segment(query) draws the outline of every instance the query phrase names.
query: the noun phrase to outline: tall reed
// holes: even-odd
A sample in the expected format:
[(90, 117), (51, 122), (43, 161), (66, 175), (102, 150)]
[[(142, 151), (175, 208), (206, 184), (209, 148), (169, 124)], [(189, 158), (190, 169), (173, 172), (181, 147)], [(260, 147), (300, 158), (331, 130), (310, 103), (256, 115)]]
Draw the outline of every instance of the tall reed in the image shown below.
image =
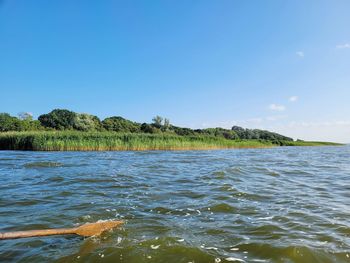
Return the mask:
[(169, 134), (154, 134), (132, 133), (98, 132), (57, 131), (39, 131), (35, 132), (12, 132), (0, 133), (0, 149), (5, 150), (25, 150), (48, 151), (90, 151), (127, 150), (175, 150), (206, 149), (235, 148), (247, 148), (270, 147), (275, 146), (272, 142), (253, 140), (229, 140), (221, 138), (206, 136), (181, 136)]

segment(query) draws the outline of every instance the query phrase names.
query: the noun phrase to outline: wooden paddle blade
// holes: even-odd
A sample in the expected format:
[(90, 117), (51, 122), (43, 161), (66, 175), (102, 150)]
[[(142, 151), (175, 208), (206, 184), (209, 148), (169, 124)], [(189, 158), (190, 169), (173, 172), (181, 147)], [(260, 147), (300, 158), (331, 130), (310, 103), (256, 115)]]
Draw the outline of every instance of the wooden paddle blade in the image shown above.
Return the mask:
[(102, 221), (100, 222), (92, 223), (88, 223), (81, 226), (76, 229), (75, 233), (82, 236), (95, 236), (99, 235), (104, 232), (108, 230), (112, 229), (119, 226), (123, 224), (123, 221)]

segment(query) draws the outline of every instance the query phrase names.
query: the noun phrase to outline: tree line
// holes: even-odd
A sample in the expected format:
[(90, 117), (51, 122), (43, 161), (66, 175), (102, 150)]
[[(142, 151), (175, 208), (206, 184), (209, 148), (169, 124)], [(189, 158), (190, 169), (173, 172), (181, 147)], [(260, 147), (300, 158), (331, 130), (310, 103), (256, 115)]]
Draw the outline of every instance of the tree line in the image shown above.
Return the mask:
[(87, 131), (107, 131), (125, 133), (165, 133), (174, 134), (182, 136), (205, 136), (220, 137), (231, 140), (247, 139), (266, 140), (278, 143), (284, 141), (293, 141), (293, 139), (282, 135), (264, 130), (254, 129), (245, 129), (238, 126), (234, 126), (230, 129), (219, 128), (193, 129), (175, 126), (171, 124), (169, 119), (160, 116), (156, 116), (152, 119), (152, 123), (139, 123), (131, 121), (119, 116), (108, 117), (101, 121), (98, 117), (90, 114), (82, 113), (78, 113), (64, 109), (55, 109), (48, 113), (40, 115), (35, 121), (30, 113), (20, 113), (17, 118), (7, 113), (0, 113), (0, 132), (15, 131), (33, 131), (56, 130), (74, 130), (86, 132)]

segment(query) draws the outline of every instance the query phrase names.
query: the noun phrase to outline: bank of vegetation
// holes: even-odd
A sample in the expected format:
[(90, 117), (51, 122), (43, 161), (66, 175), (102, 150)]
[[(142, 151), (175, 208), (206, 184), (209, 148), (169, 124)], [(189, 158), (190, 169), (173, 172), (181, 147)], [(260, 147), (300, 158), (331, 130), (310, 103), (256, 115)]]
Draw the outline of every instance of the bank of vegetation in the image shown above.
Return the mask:
[(35, 121), (29, 113), (21, 113), (17, 118), (6, 113), (0, 113), (0, 150), (33, 150), (50, 151), (73, 150), (176, 150), (234, 148), (251, 148), (281, 146), (303, 146), (336, 145), (331, 143), (317, 142), (293, 141), (293, 139), (276, 133), (257, 129), (246, 129), (236, 126), (229, 129), (218, 128), (194, 129), (173, 126), (168, 119), (157, 116), (153, 118), (152, 123), (137, 123), (118, 116), (108, 117), (101, 121), (97, 116), (78, 113), (62, 109), (55, 109), (49, 113), (41, 115)]
[(127, 133), (105, 132), (89, 132), (67, 131), (42, 131), (40, 132), (8, 132), (0, 134), (0, 149), (5, 150), (17, 150), (66, 151), (94, 150), (98, 151), (119, 150), (179, 150), (202, 149), (244, 148), (272, 147), (274, 144), (268, 141), (252, 140), (231, 140), (209, 136), (183, 136), (168, 134)]

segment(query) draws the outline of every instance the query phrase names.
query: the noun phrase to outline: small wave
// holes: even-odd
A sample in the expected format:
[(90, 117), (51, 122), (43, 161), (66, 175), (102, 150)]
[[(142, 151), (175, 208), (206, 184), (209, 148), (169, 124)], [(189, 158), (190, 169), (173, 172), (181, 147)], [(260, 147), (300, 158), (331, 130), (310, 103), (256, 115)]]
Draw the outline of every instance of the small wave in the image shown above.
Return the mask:
[(49, 178), (45, 180), (44, 179), (44, 183), (57, 183), (62, 182), (64, 181), (64, 177), (62, 176), (54, 176)]
[(274, 196), (267, 195), (263, 195), (255, 193), (249, 193), (240, 191), (234, 192), (236, 193), (231, 194), (232, 197), (249, 200), (254, 201), (268, 201), (274, 198), (272, 197)]
[(223, 184), (223, 185), (214, 190), (225, 192), (237, 192), (237, 190), (230, 184)]
[(186, 178), (180, 178), (182, 179), (178, 179), (174, 182), (181, 184), (192, 183), (194, 182), (194, 180)]
[(162, 207), (157, 207), (150, 210), (153, 211), (157, 213), (157, 214), (170, 215), (185, 216), (189, 216), (194, 214), (198, 215), (199, 214), (196, 210), (192, 209), (173, 209)]
[(227, 173), (235, 175), (241, 175), (248, 174), (249, 172), (248, 170), (241, 167), (232, 167), (228, 169), (226, 169)]
[(288, 169), (288, 170), (281, 171), (284, 173), (282, 174), (289, 175), (298, 175), (313, 176), (313, 174), (305, 170), (296, 169), (290, 170), (292, 169)]
[(218, 229), (208, 229), (204, 232), (208, 235), (216, 235), (225, 234), (226, 232), (226, 230), (225, 229), (221, 229), (217, 228)]
[(172, 214), (176, 211), (168, 208), (162, 207), (157, 207), (151, 210), (153, 210), (153, 211), (159, 214)]
[(213, 175), (218, 179), (224, 179), (226, 174), (225, 171), (216, 171), (212, 173), (214, 174)]
[(24, 164), (24, 167), (27, 168), (45, 168), (60, 167), (64, 166), (64, 164), (59, 162), (32, 162)]
[[(119, 185), (115, 184), (116, 182), (117, 181), (113, 178), (104, 177), (102, 178), (94, 177), (96, 178), (79, 178), (75, 180), (72, 180), (72, 182), (81, 183), (85, 183), (89, 184), (94, 183), (101, 183), (112, 184), (113, 182), (113, 185), (108, 185), (111, 187), (119, 187)], [(120, 186), (123, 187), (125, 186)]]
[(40, 202), (37, 200), (18, 200), (19, 201), (15, 201), (13, 204), (13, 205), (24, 206), (29, 206), (38, 204)]
[(202, 193), (192, 192), (194, 191), (188, 190), (181, 190), (183, 191), (179, 191), (175, 194), (178, 196), (186, 197), (196, 199), (203, 198), (207, 196), (206, 194)]
[(209, 210), (213, 212), (222, 213), (232, 213), (236, 211), (236, 208), (226, 203), (222, 203), (215, 205), (211, 206)]
[(262, 237), (265, 239), (277, 239), (281, 238), (282, 234), (288, 232), (283, 229), (275, 225), (265, 225), (257, 227), (256, 227), (250, 230), (249, 233), (251, 236), (258, 237)]
[(269, 168), (263, 167), (255, 167), (255, 171), (266, 175), (275, 176), (280, 176), (280, 173), (276, 171)]

